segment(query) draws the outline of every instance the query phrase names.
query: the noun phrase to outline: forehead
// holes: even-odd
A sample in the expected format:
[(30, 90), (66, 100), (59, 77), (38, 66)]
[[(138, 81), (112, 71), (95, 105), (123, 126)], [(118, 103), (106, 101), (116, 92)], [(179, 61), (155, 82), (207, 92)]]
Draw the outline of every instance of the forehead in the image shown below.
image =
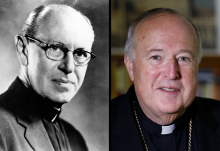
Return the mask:
[(154, 43), (156, 39), (157, 40), (167, 40), (167, 42), (171, 42), (168, 40), (174, 40), (173, 42), (184, 42), (192, 44), (197, 47), (198, 47), (198, 41), (195, 29), (193, 27), (190, 22), (181, 16), (174, 15), (168, 14), (157, 14), (140, 22), (135, 29), (134, 34), (135, 44), (138, 45), (142, 44), (141, 42), (147, 43), (150, 44), (148, 40), (152, 40)]
[(138, 24), (135, 30), (135, 32), (138, 32), (139, 29), (145, 27), (152, 29), (160, 28), (169, 26), (173, 25), (177, 27), (177, 28), (181, 27), (185, 28), (189, 28), (187, 30), (193, 31), (195, 32), (192, 32), (196, 34), (194, 29), (190, 22), (185, 18), (182, 16), (174, 14), (164, 13), (161, 13), (150, 16), (144, 19), (140, 22)]
[(61, 40), (70, 39), (74, 40), (76, 37), (79, 41), (80, 39), (81, 38), (87, 38), (87, 40), (92, 40), (93, 42), (94, 36), (91, 26), (88, 23), (83, 16), (74, 10), (64, 10), (60, 9), (58, 10), (53, 10), (48, 12), (40, 19), (39, 24), (38, 32), (37, 33), (38, 37), (41, 37), (46, 39)]

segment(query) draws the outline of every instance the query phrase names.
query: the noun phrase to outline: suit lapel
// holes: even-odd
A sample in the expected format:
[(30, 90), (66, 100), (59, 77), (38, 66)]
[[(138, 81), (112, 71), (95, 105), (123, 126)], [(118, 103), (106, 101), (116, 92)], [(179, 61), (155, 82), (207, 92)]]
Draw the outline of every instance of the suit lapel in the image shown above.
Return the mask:
[(38, 151), (38, 150), (43, 151), (54, 151), (54, 149), (51, 143), (47, 143), (51, 141), (50, 140), (47, 134), (46, 129), (45, 129), (43, 124), (41, 120), (36, 117), (35, 119), (29, 122), (27, 122), (18, 117), (18, 123), (24, 127), (24, 134), (25, 138), (33, 149), (33, 150)]
[(12, 95), (14, 96), (10, 95), (12, 101), (10, 104), (15, 112), (16, 119), (18, 124), (22, 126), (24, 129), (23, 136), (24, 134), (25, 138), (32, 148), (36, 151), (54, 151), (54, 149), (51, 143), (50, 139), (42, 122), (40, 118), (36, 112), (34, 107), (33, 102), (35, 98), (29, 94), (30, 91), (25, 87), (18, 77), (9, 89), (9, 94), (14, 94)]

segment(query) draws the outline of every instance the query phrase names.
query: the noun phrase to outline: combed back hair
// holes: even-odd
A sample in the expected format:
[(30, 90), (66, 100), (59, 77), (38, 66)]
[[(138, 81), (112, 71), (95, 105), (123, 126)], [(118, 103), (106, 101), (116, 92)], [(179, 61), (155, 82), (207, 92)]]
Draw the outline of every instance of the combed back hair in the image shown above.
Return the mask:
[(88, 24), (91, 28), (94, 37), (94, 32), (93, 28), (89, 19), (79, 11), (75, 9), (70, 6), (63, 4), (44, 4), (46, 5), (42, 5), (33, 10), (28, 17), (24, 25), (23, 24), (22, 33), (23, 36), (27, 35), (34, 38), (37, 33), (40, 25), (40, 20), (50, 11), (54, 9), (52, 8), (57, 6), (62, 7), (66, 9), (71, 9), (75, 12), (81, 15), (86, 20)]
[(45, 9), (46, 6), (44, 5), (42, 5), (40, 6), (31, 12), (31, 13), (27, 19), (24, 25), (23, 24), (22, 33), (24, 36), (27, 35), (33, 37), (35, 36), (39, 26), (38, 21), (39, 16), (41, 12)]
[(179, 16), (184, 18), (189, 21), (189, 22), (193, 27), (196, 32), (197, 37), (199, 46), (198, 47), (198, 54), (197, 59), (199, 64), (201, 62), (202, 54), (202, 41), (199, 32), (195, 26), (189, 19), (184, 16), (179, 12), (173, 9), (167, 8), (156, 8), (147, 11), (142, 14), (133, 22), (129, 28), (126, 42), (125, 47), (124, 53), (127, 54), (128, 54), (129, 58), (133, 61), (135, 57), (135, 51), (134, 53), (135, 45), (136, 45), (135, 42), (134, 33), (137, 26), (140, 23), (147, 20), (153, 16), (157, 15), (158, 14), (169, 14)]

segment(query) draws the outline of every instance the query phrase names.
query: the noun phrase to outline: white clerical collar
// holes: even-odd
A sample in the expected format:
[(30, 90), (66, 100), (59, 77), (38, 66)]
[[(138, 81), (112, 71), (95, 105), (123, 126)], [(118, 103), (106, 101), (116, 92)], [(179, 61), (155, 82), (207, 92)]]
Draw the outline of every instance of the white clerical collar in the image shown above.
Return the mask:
[(168, 134), (172, 133), (175, 128), (175, 126), (173, 123), (172, 125), (166, 126), (162, 126), (162, 129), (161, 134)]

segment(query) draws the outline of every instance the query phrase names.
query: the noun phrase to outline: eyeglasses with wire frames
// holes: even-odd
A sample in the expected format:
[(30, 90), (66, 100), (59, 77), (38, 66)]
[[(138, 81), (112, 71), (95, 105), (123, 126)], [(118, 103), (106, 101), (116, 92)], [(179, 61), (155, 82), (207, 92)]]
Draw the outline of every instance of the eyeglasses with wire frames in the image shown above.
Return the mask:
[[(58, 61), (66, 57), (68, 52), (71, 51), (73, 54), (73, 61), (75, 65), (82, 66), (87, 65), (88, 63), (91, 59), (97, 57), (91, 52), (89, 52), (82, 49), (84, 48), (79, 48), (74, 50), (74, 51), (69, 50), (66, 46), (59, 44), (49, 44), (42, 41), (38, 39), (25, 35), (26, 36), (22, 36), (27, 38), (27, 40), (35, 43), (44, 50), (45, 50), (47, 58), (56, 61)], [(21, 36), (23, 35), (18, 35)]]

